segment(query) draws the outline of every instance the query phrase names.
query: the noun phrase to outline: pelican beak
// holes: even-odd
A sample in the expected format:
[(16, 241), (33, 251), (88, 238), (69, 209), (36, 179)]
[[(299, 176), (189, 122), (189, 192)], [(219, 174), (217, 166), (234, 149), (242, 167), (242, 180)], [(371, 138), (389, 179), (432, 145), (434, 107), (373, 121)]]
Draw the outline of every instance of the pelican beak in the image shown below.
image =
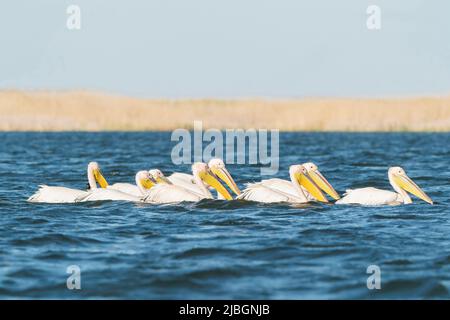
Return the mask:
[(433, 202), (429, 196), (415, 183), (408, 176), (404, 175), (400, 176), (395, 176), (394, 179), (398, 186), (408, 192), (412, 194), (426, 202), (432, 205), (433, 205)]
[(93, 172), (95, 179), (99, 184), (101, 188), (107, 188), (108, 186), (108, 184), (106, 180), (102, 174), (101, 170), (99, 169), (97, 169), (93, 171)]
[(226, 168), (221, 168), (211, 167), (210, 169), (214, 174), (228, 185), (228, 186), (237, 196), (241, 194), (241, 192), (231, 175)]
[(157, 182), (152, 178), (144, 178), (146, 179), (142, 179), (141, 182), (142, 186), (146, 189), (151, 189)]
[(208, 172), (203, 172), (200, 176), (201, 179), (207, 184), (215, 189), (227, 200), (231, 200), (233, 199), (229, 192), (228, 191), (219, 181), (215, 176)]
[(303, 173), (299, 173), (295, 175), (297, 179), (299, 183), (299, 184), (306, 188), (307, 191), (316, 199), (321, 202), (323, 202), (327, 203), (328, 201), (318, 186), (312, 181), (304, 174)]
[(155, 182), (157, 183), (164, 184), (170, 184), (171, 186), (172, 182), (166, 177), (164, 176), (162, 177), (158, 177)]
[(333, 199), (338, 200), (341, 198), (339, 195), (332, 186), (327, 180), (320, 172), (319, 170), (314, 170), (316, 171), (309, 171), (308, 174), (316, 185), (322, 190), (332, 197)]

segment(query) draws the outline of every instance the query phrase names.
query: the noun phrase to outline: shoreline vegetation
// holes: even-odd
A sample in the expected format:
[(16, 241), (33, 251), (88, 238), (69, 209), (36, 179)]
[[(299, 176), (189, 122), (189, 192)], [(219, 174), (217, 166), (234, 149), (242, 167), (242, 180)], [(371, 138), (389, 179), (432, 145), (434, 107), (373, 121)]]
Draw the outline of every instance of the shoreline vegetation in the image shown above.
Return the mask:
[(450, 132), (450, 96), (395, 99), (309, 98), (301, 99), (186, 99), (144, 99), (110, 95), (87, 91), (34, 91), (0, 90), (0, 131), (169, 131), (179, 128), (192, 129), (194, 121), (202, 121), (204, 129), (277, 129), (281, 131), (368, 132)]

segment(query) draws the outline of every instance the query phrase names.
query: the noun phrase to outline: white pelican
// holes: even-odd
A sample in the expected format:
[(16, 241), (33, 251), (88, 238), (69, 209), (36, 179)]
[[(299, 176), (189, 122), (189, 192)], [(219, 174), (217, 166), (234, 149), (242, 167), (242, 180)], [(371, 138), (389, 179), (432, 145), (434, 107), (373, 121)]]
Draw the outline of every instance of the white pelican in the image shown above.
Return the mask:
[[(41, 185), (38, 191), (30, 197), (28, 198), (27, 202), (44, 203), (74, 203), (77, 198), (88, 194), (88, 192), (83, 190), (73, 189), (64, 187)], [(87, 169), (87, 174), (89, 186), (91, 190), (97, 189), (97, 182), (101, 188), (106, 188), (108, 184), (101, 172), (101, 170), (97, 162), (89, 162)]]
[[(208, 162), (208, 166), (213, 173), (224, 182), (228, 185), (231, 190), (238, 196), (242, 193), (241, 192), (231, 175), (226, 168), (224, 163), (222, 159), (215, 158), (217, 159), (212, 159)], [(201, 195), (203, 191), (201, 187), (197, 184), (193, 175), (182, 173), (174, 173), (167, 178), (173, 184), (181, 186), (193, 192)], [(223, 200), (222, 194), (218, 191), (218, 198)]]
[(306, 168), (301, 165), (293, 165), (289, 167), (289, 172), (292, 186), (296, 192), (295, 193), (285, 192), (281, 189), (277, 188), (271, 188), (270, 183), (266, 185), (265, 180), (258, 183), (248, 184), (247, 187), (237, 199), (241, 199), (267, 203), (281, 202), (304, 203), (309, 201), (304, 192), (303, 187), (317, 200), (323, 202), (328, 202), (328, 201), (317, 185), (308, 178)]
[[(321, 173), (318, 168), (315, 164), (310, 162), (302, 165), (307, 171), (308, 175), (315, 184), (334, 199), (336, 200), (341, 199), (339, 195), (325, 177)], [(291, 181), (277, 178), (270, 179), (264, 180), (258, 183), (272, 189), (279, 191), (284, 194), (287, 194), (294, 197), (298, 197), (298, 192), (297, 188)], [(305, 187), (301, 186), (303, 193), (306, 197), (308, 201), (312, 201), (317, 200)]]
[[(123, 192), (132, 195), (136, 197), (140, 197), (144, 194), (146, 194), (147, 190), (154, 186), (157, 182), (161, 182), (162, 180), (163, 179), (156, 180), (152, 174), (154, 172), (158, 172), (163, 173), (161, 171), (156, 169), (157, 170), (150, 170), (148, 171), (150, 182), (145, 184), (145, 192), (143, 192), (143, 191), (139, 184), (138, 180), (138, 176), (136, 176), (136, 184), (126, 183), (116, 183), (112, 185), (108, 186), (108, 189), (111, 189)], [(141, 175), (141, 178), (144, 177), (144, 172), (146, 171), (141, 171), (137, 173)], [(142, 181), (142, 179), (139, 180)]]
[(139, 191), (139, 195), (134, 195), (130, 194), (114, 189), (109, 188), (101, 189), (95, 189), (88, 191), (86, 195), (82, 195), (76, 199), (76, 202), (99, 201), (106, 201), (110, 200), (117, 201), (128, 201), (137, 202), (142, 201), (147, 194), (149, 189), (153, 187), (156, 182), (152, 179), (147, 171), (139, 171), (136, 175), (135, 179), (137, 187)]
[(428, 195), (407, 176), (405, 170), (400, 167), (391, 167), (388, 172), (389, 181), (395, 191), (395, 192), (377, 189), (375, 188), (364, 188), (352, 190), (348, 190), (344, 197), (335, 203), (340, 204), (357, 204), (373, 206), (386, 205), (411, 204), (412, 200), (407, 192), (411, 193), (429, 204), (433, 204), (433, 202)]
[(150, 169), (149, 172), (150, 176), (154, 179), (156, 183), (167, 184), (173, 184), (163, 173), (161, 170), (157, 169)]
[(210, 186), (217, 190), (226, 200), (231, 200), (232, 198), (226, 188), (221, 184), (210, 170), (207, 164), (203, 163), (194, 163), (192, 166), (192, 170), (195, 183), (199, 186), (200, 193), (197, 193), (175, 184), (160, 183), (149, 190), (148, 195), (144, 200), (145, 202), (156, 203), (173, 203), (186, 201), (193, 202), (199, 201), (203, 199), (213, 199), (211, 194), (206, 185)]

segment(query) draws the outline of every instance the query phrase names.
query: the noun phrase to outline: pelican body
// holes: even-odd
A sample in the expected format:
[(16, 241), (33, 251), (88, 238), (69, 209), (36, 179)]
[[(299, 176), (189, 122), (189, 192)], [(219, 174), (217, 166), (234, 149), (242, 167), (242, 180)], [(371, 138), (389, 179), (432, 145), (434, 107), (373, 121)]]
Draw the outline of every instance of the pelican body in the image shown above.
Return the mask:
[(74, 202), (101, 201), (126, 201), (137, 202), (142, 201), (147, 194), (148, 190), (153, 187), (156, 183), (151, 177), (147, 171), (139, 171), (135, 177), (136, 187), (140, 194), (135, 195), (124, 192), (119, 190), (113, 189), (109, 187), (102, 189), (94, 189), (89, 191), (85, 194), (77, 198)]
[(247, 187), (237, 199), (261, 202), (266, 203), (282, 202), (299, 203), (307, 203), (309, 201), (302, 187), (303, 187), (316, 199), (322, 202), (329, 202), (317, 185), (308, 177), (306, 168), (301, 165), (293, 165), (289, 167), (290, 180), (290, 186), (286, 186), (285, 180), (279, 179), (274, 179), (264, 180), (258, 183), (248, 184)]
[[(308, 177), (323, 191), (329, 195), (336, 200), (340, 199), (339, 195), (328, 181), (322, 174), (314, 163), (309, 162), (302, 165), (306, 170)], [(261, 181), (260, 184), (272, 189), (279, 191), (283, 193), (294, 197), (298, 197), (298, 191), (295, 185), (291, 181), (277, 178), (274, 178)], [(308, 201), (313, 201), (317, 200), (305, 187), (301, 186), (303, 193), (306, 197)]]
[[(87, 195), (88, 191), (69, 188), (65, 187), (41, 185), (36, 193), (29, 197), (27, 201), (35, 203), (72, 203), (76, 202), (76, 199)], [(105, 188), (109, 185), (106, 180), (102, 175), (100, 167), (97, 162), (92, 162), (88, 164), (87, 170), (87, 174), (89, 186), (90, 189), (93, 190), (97, 189), (97, 182), (101, 188)]]
[[(212, 173), (226, 183), (232, 191), (237, 196), (241, 195), (241, 191), (237, 185), (229, 172), (226, 168), (225, 164), (222, 159), (214, 158), (216, 159), (211, 159), (208, 163), (208, 167)], [(203, 191), (201, 187), (195, 180), (194, 176), (189, 174), (181, 173), (174, 173), (167, 178), (171, 183), (180, 186), (193, 192), (197, 194), (202, 195)], [(223, 200), (222, 194), (218, 191), (218, 198)]]
[(429, 196), (411, 179), (407, 175), (404, 169), (400, 167), (391, 167), (388, 172), (388, 177), (391, 185), (396, 192), (369, 187), (352, 190), (348, 190), (344, 197), (335, 203), (340, 204), (357, 204), (371, 206), (392, 205), (407, 204), (411, 204), (412, 200), (408, 193), (408, 192), (428, 203), (432, 205), (434, 203)]
[(213, 199), (212, 195), (207, 186), (209, 186), (215, 189), (227, 200), (231, 200), (232, 198), (228, 191), (219, 181), (211, 171), (207, 164), (203, 163), (194, 163), (192, 166), (193, 177), (195, 185), (199, 188), (194, 191), (173, 183), (160, 183), (149, 190), (148, 195), (144, 200), (145, 202), (154, 203), (174, 203), (187, 201), (188, 202), (195, 202), (204, 199)]

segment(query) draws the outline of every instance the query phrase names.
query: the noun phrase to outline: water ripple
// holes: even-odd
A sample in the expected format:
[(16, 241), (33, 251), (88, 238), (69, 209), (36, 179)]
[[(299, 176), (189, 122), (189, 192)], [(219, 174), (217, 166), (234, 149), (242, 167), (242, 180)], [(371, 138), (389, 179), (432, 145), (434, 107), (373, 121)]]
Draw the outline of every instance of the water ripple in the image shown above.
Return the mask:
[[(349, 188), (372, 186), (390, 190), (386, 169), (392, 165), (403, 165), (410, 175), (437, 202), (434, 207), (416, 199), (412, 206), (368, 207), (313, 204), (302, 205), (268, 204), (240, 201), (204, 201), (171, 205), (160, 205), (101, 202), (60, 205), (30, 204), (25, 201), (40, 184), (60, 185), (81, 189), (86, 186), (85, 165), (91, 160), (99, 161), (109, 182), (133, 182), (134, 173), (141, 169), (159, 168), (169, 174), (174, 171), (189, 171), (189, 165), (173, 166), (170, 157), (172, 146), (169, 133), (0, 133), (2, 144), (0, 151), (0, 184), (9, 188), (0, 188), (0, 256), (7, 259), (0, 259), (0, 298), (92, 298), (169, 299), (196, 298), (287, 299), (310, 298), (400, 299), (448, 298), (450, 287), (450, 193), (449, 150), (450, 134), (331, 134), (284, 133), (280, 135), (280, 171), (276, 177), (287, 179), (289, 164), (314, 161), (340, 193)], [(245, 182), (259, 180), (260, 165), (228, 165), (229, 169), (242, 189)], [(83, 289), (76, 293), (66, 289), (67, 269), (71, 264), (81, 267)], [(375, 292), (367, 289), (367, 268), (370, 264), (380, 266), (382, 274), (382, 289)]]

